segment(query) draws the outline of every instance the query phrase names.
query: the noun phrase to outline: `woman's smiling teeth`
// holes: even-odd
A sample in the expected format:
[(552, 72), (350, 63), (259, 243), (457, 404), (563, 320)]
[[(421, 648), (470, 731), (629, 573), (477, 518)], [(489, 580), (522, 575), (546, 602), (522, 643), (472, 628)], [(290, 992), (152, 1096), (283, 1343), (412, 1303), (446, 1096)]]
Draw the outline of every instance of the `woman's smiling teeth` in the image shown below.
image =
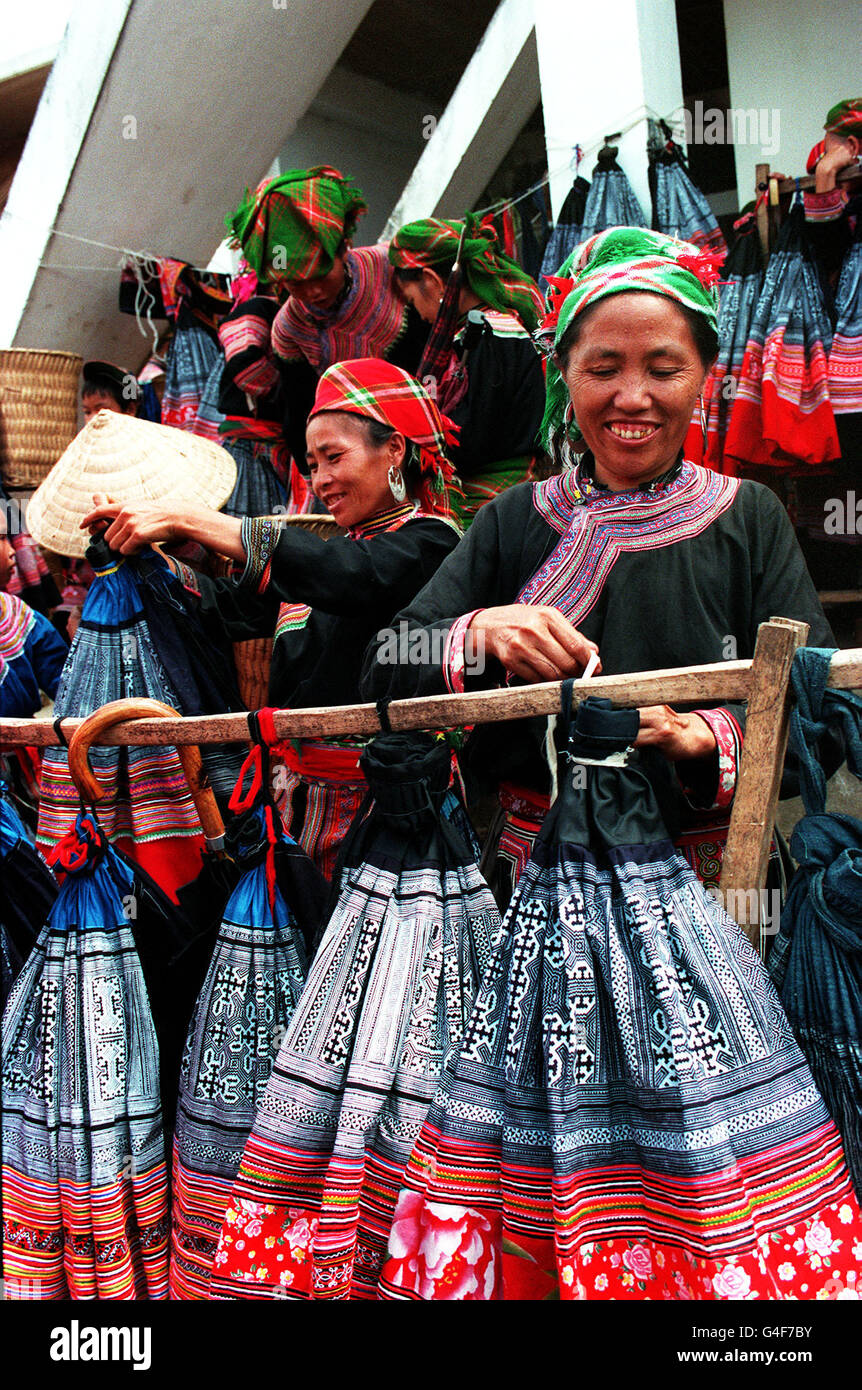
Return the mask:
[(636, 426), (610, 423), (605, 427), (617, 437), (626, 440), (642, 440), (652, 435), (656, 432), (657, 427), (652, 425), (644, 425)]

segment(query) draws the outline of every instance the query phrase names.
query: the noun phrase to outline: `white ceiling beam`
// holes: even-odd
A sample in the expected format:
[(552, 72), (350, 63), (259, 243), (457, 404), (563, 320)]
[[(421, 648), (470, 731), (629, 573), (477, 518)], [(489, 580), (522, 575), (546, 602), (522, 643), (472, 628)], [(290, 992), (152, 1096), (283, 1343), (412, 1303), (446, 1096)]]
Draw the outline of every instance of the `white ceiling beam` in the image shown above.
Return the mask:
[(447, 106), (388, 220), (383, 239), (392, 235), (403, 223), (433, 215), (459, 217), (474, 203), (540, 100), (538, 63), (534, 33), (534, 0), (502, 0)]

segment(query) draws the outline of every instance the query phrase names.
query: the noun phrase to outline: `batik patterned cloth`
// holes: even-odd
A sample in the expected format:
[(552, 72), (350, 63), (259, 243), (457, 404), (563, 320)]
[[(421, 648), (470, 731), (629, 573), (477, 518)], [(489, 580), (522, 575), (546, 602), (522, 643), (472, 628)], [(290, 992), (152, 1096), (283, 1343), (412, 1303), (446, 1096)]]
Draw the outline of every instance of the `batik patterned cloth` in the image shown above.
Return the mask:
[(195, 433), (195, 423), (208, 379), (219, 354), (218, 343), (211, 332), (189, 314), (183, 313), (178, 320), (168, 353), (164, 391), (161, 406), (161, 423)]
[(832, 342), (832, 331), (815, 262), (805, 242), (803, 208), (797, 202), (783, 226), (767, 268), (761, 295), (753, 318), (725, 443), (725, 455), (743, 463), (781, 468), (828, 463), (841, 455), (829, 393), (827, 360)]
[[(182, 1065), (173, 1156), (173, 1210), (169, 1296), (174, 1299), (207, 1299), (212, 1262), (234, 1179), (277, 1054), (302, 989), (307, 969), (304, 946), (292, 913), (276, 881), (270, 886), (266, 857), (246, 869), (228, 903), (207, 974), (192, 1017)], [(254, 813), (262, 836), (266, 835), (262, 809)], [(274, 829), (272, 835), (284, 842), (284, 833)]]
[[(203, 838), (199, 820), (175, 747), (92, 747), (89, 756), (93, 771), (107, 795), (99, 804), (100, 821), (106, 837), (140, 863), (169, 894), (198, 874)], [(146, 625), (133, 565), (117, 557), (114, 563), (96, 571), (54, 700), (57, 717), (84, 717), (116, 698), (152, 697), (177, 708), (178, 699)], [(52, 745), (43, 756), (37, 844), (47, 854), (74, 822), (80, 800), (69, 773), (67, 748)]]
[(833, 411), (836, 415), (862, 413), (862, 226), (845, 255), (835, 293), (835, 304), (837, 319), (828, 360), (828, 390)]
[[(496, 906), (465, 844), (435, 815), (430, 827), (414, 802), (414, 813), (394, 824), (381, 819), (378, 801), (345, 864), (338, 904), (326, 930), (280, 1052), (234, 1187), (213, 1269), (213, 1297), (373, 1298), (403, 1167), (418, 1133), (446, 1057), (458, 1045), (499, 921)], [(448, 752), (439, 749), (444, 785), (448, 775)]]
[(105, 843), (90, 816), (81, 815), (59, 850), (58, 864), (67, 874), (45, 928), (12, 991), (4, 1014), (2, 1060), (3, 1118), (4, 1285), (7, 1297), (30, 1299), (153, 1299), (166, 1297), (168, 1265), (168, 1193), (159, 1092), (158, 1045), (129, 919), (134, 897), (134, 872)]
[(655, 178), (654, 201), (656, 226), (659, 231), (691, 243), (706, 251), (726, 255), (728, 248), (708, 200), (692, 181), (688, 174), (680, 149), (671, 142), (667, 154), (658, 158), (654, 166)]
[[(854, 1289), (862, 1251), (862, 1222), (837, 1134), (758, 955), (664, 838), (647, 778), (639, 770), (586, 767), (587, 783), (566, 780), (510, 905), (458, 1055), (449, 1064), (412, 1155), (395, 1212), (379, 1293), (389, 1299), (705, 1299), (834, 1297)], [(624, 844), (622, 826), (654, 818), (642, 844)]]

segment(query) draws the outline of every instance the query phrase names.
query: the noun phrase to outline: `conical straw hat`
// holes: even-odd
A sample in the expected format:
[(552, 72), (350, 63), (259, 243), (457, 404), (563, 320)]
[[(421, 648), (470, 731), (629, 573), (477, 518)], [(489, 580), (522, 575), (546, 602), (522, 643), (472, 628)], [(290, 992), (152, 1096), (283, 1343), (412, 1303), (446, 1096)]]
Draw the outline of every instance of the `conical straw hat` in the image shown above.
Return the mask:
[(221, 508), (236, 484), (236, 461), (219, 445), (185, 431), (102, 409), (91, 419), (70, 444), (33, 495), (27, 509), (27, 527), (34, 539), (43, 547), (63, 555), (82, 557), (90, 541), (87, 532), (80, 530), (80, 523), (93, 506), (93, 494), (101, 493), (125, 505), (150, 502), (200, 505)]

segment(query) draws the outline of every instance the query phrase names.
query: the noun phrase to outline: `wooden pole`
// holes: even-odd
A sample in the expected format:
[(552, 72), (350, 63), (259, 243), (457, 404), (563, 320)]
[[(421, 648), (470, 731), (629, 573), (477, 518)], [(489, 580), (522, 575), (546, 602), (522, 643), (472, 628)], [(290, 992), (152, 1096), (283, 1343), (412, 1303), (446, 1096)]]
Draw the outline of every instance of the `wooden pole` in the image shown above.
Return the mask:
[[(728, 661), (707, 665), (574, 681), (573, 705), (592, 695), (609, 698), (617, 705), (633, 707), (664, 703), (696, 703), (702, 700), (746, 700), (751, 668), (751, 661)], [(561, 681), (464, 694), (434, 696), (392, 701), (387, 710), (393, 730), (452, 728), (561, 712)], [(98, 742), (108, 745), (210, 744), (248, 741), (246, 713), (171, 719), (139, 719), (104, 732)], [(279, 738), (321, 738), (348, 735), (375, 735), (381, 728), (375, 704), (277, 711), (274, 723)], [(0, 746), (50, 746), (59, 742), (51, 724), (40, 720), (0, 720)], [(69, 738), (82, 721), (70, 718), (62, 722), (63, 733)]]
[(789, 681), (794, 652), (807, 641), (809, 625), (779, 617), (759, 626), (748, 699), (745, 736), (737, 786), (723, 860), (720, 884), (722, 901), (726, 911), (744, 928), (752, 943), (762, 951), (761, 929), (763, 916), (761, 905), (789, 728)]

